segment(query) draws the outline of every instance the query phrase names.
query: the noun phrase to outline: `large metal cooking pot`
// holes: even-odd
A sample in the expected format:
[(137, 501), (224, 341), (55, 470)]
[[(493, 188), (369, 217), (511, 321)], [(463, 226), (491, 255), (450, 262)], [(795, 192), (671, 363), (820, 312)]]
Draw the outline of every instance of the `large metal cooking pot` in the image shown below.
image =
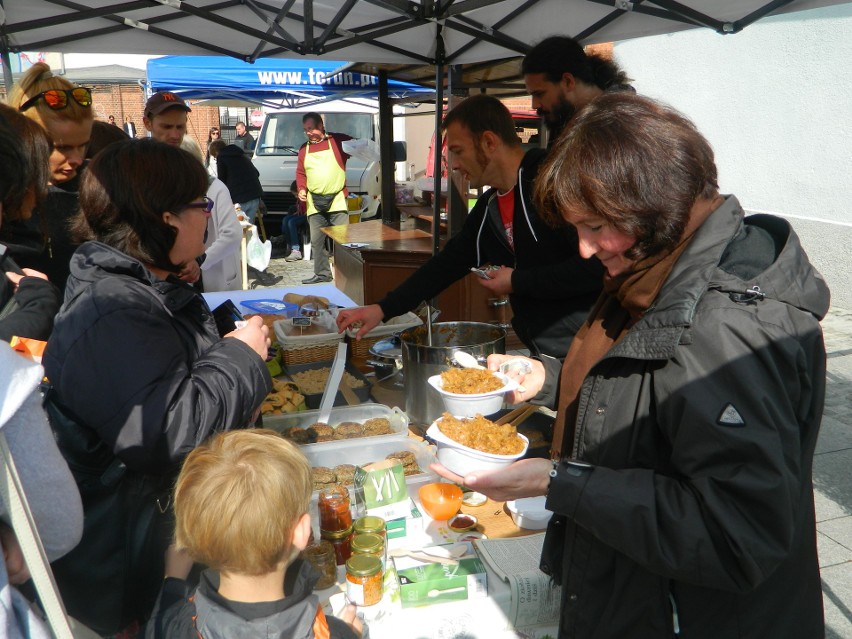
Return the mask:
[(462, 351), (469, 353), (484, 363), (486, 356), (495, 353), (505, 353), (506, 330), (491, 324), (471, 322), (444, 322), (432, 324), (432, 342), (429, 346), (426, 326), (420, 326), (405, 330), (400, 335), (404, 381), (406, 411), (413, 423), (429, 424), (442, 414), (444, 408), (439, 393), (427, 383), (428, 378), (445, 370), (451, 366), (455, 352)]

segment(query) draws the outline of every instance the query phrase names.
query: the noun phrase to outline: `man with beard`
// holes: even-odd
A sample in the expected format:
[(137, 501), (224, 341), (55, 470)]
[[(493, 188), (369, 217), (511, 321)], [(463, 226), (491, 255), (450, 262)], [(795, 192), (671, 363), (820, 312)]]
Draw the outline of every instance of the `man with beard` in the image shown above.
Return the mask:
[(400, 315), (415, 308), (422, 300), (433, 298), (456, 281), (469, 274), (471, 268), (492, 265), (500, 268), (489, 273), (490, 279), (477, 279), (478, 283), (497, 295), (508, 295), (513, 312), (512, 324), (516, 333), (533, 355), (564, 357), (576, 331), (582, 324), (602, 288), (603, 268), (597, 259), (583, 260), (578, 253), (578, 241), (573, 227), (549, 228), (536, 215), (532, 197), (532, 186), (546, 151), (536, 148), (524, 154), (509, 111), (495, 97), (479, 94), (465, 100), (448, 113), (443, 123), (452, 157), (452, 169), (462, 173), (473, 187), (491, 186), (478, 200), (459, 233), (447, 241), (443, 249), (376, 305), (340, 311), (337, 322), (340, 330), (362, 323), (356, 337), (363, 337), (382, 320)]
[(570, 37), (554, 36), (542, 41), (533, 47), (523, 60), (521, 68), (527, 90), (532, 98), (532, 106), (544, 120), (549, 133), (548, 148), (550, 148), (565, 126), (577, 112), (598, 96), (608, 91), (625, 90), (634, 91), (626, 74), (615, 62), (595, 54), (588, 55), (579, 43)]

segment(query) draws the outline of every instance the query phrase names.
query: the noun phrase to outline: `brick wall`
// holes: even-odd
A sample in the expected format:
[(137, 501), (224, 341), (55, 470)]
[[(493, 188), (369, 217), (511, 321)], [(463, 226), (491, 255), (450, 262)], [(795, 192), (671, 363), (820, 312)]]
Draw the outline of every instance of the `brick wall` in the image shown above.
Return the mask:
[[(137, 137), (145, 137), (146, 132), (143, 122), (143, 113), (146, 100), (144, 90), (138, 84), (111, 84), (109, 85), (93, 85), (93, 106), (96, 119), (106, 122), (109, 115), (114, 115), (117, 123), (120, 127), (128, 116), (136, 126)], [(197, 141), (204, 150), (210, 127), (219, 125), (219, 107), (201, 106), (193, 106), (191, 102), (192, 111), (188, 117), (187, 133)]]

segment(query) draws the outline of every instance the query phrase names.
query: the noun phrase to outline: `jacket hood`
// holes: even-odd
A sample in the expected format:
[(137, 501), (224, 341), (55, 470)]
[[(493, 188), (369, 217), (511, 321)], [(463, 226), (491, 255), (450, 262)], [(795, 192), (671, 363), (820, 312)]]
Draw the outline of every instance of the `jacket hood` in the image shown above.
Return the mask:
[(167, 281), (160, 280), (139, 261), (108, 245), (92, 240), (81, 245), (73, 255), (70, 268), (71, 274), (67, 281), (65, 297), (66, 305), (94, 284), (107, 278), (122, 276), (137, 280), (156, 289), (169, 298), (168, 309), (172, 311), (188, 303), (198, 295), (196, 291), (171, 275)]
[[(699, 302), (709, 288), (717, 290), (739, 303), (758, 303), (765, 299), (773, 299), (822, 319), (829, 310), (830, 294), (824, 279), (808, 260), (797, 236), (788, 222), (782, 218), (768, 215), (754, 215), (746, 217), (736, 197), (727, 195), (725, 200), (701, 226), (675, 265), (653, 305), (635, 326), (631, 340), (625, 340), (611, 350), (610, 354), (639, 357), (664, 358), (671, 356), (684, 329), (691, 325)], [(748, 277), (744, 276), (731, 266), (729, 247), (738, 242), (743, 243), (736, 253), (752, 254)]]
[(293, 590), (285, 598), (286, 608), (271, 615), (250, 620), (245, 619), (230, 610), (217, 592), (219, 577), (215, 572), (205, 571), (194, 596), (197, 614), (196, 624), (198, 632), (206, 639), (230, 639), (237, 636), (243, 639), (313, 639), (313, 624), (317, 613), (319, 601), (317, 596), (310, 593), (316, 576), (303, 564), (294, 583)]

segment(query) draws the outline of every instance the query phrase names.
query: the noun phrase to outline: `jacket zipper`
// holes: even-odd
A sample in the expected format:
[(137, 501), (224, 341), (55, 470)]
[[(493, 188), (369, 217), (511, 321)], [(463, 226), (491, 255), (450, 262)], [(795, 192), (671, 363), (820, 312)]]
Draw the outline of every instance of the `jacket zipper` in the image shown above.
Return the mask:
[(673, 631), (676, 636), (681, 634), (680, 633), (679, 618), (678, 614), (677, 607), (675, 600), (671, 592), (669, 592), (668, 595), (672, 610), (672, 615)]

